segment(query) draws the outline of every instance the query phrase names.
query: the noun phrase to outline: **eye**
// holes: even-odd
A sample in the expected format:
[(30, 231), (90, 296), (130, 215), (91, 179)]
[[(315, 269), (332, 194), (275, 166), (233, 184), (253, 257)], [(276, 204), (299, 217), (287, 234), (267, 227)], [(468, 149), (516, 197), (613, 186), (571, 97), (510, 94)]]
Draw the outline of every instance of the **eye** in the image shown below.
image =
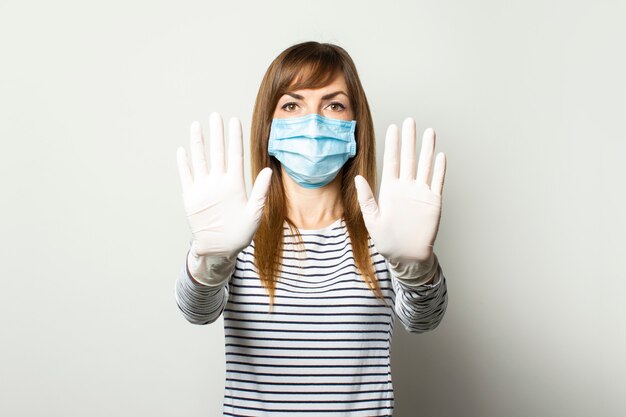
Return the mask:
[(339, 102), (333, 102), (328, 105), (328, 108), (333, 111), (341, 111), (345, 110), (346, 107), (343, 104)]
[(294, 102), (287, 102), (289, 103), (285, 103), (281, 108), (286, 111), (289, 112), (295, 111), (297, 106), (298, 105)]

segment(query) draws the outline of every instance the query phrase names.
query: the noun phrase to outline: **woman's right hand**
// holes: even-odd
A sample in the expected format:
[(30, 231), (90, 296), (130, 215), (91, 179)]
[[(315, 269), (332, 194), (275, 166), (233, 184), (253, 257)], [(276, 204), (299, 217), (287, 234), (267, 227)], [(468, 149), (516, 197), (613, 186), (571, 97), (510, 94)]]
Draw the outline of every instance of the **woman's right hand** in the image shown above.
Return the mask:
[(200, 124), (194, 121), (191, 126), (191, 159), (193, 170), (193, 177), (184, 147), (177, 148), (177, 161), (183, 192), (184, 205), (193, 236), (191, 248), (191, 252), (198, 256), (218, 256), (233, 257), (249, 245), (258, 227), (263, 210), (272, 172), (271, 168), (267, 167), (260, 171), (253, 186), (250, 197), (247, 197), (244, 179), (243, 160), (243, 143), (241, 122), (235, 118), (230, 118), (229, 129), (228, 166), (225, 168), (224, 133), (222, 118), (218, 113), (211, 113), (210, 118), (210, 172), (206, 162), (204, 141)]

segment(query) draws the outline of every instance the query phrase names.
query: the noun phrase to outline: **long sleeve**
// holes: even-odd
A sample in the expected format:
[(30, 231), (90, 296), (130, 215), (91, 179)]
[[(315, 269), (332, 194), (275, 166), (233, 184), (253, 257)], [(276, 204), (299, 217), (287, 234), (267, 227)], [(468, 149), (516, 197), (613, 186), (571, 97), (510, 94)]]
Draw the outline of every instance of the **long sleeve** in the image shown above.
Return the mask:
[(433, 260), (432, 264), (403, 263), (388, 261), (387, 262), (396, 296), (395, 309), (397, 316), (407, 331), (411, 333), (422, 333), (436, 328), (442, 320), (447, 306), (447, 289), (445, 277), (435, 254), (433, 254)]
[(175, 299), (178, 306), (186, 320), (193, 324), (203, 325), (215, 322), (222, 313), (228, 299), (228, 281), (235, 267), (236, 259), (228, 258), (219, 258), (199, 257), (188, 251), (185, 263), (176, 281), (175, 288)]

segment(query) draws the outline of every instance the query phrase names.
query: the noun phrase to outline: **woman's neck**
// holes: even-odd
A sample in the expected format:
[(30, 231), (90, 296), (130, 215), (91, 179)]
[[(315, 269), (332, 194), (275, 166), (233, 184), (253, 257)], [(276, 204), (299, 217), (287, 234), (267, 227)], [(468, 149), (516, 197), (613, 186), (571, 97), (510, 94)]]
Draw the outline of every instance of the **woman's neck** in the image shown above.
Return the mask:
[(287, 202), (287, 215), (292, 222), (299, 228), (306, 229), (319, 229), (331, 224), (343, 215), (343, 205), (341, 195), (341, 170), (338, 174), (330, 183), (322, 187), (316, 188), (303, 188), (290, 178), (286, 172), (282, 168), (282, 176)]

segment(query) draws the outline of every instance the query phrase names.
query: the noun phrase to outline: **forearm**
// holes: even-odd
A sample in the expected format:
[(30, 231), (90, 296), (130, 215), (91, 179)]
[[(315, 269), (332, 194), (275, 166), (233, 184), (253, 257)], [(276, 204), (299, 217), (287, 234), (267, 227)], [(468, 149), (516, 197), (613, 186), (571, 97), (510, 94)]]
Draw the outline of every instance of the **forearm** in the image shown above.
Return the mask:
[(390, 267), (390, 273), (396, 295), (395, 311), (406, 330), (412, 333), (422, 333), (436, 328), (441, 321), (447, 307), (447, 287), (444, 275), (435, 255), (432, 265), (425, 263), (421, 265), (397, 264), (396, 268)]
[(228, 298), (228, 283), (235, 266), (236, 260), (220, 259), (210, 259), (195, 256), (188, 252), (184, 265), (176, 282), (175, 289), (175, 300), (185, 319), (191, 323), (200, 325), (212, 323), (221, 315)]

